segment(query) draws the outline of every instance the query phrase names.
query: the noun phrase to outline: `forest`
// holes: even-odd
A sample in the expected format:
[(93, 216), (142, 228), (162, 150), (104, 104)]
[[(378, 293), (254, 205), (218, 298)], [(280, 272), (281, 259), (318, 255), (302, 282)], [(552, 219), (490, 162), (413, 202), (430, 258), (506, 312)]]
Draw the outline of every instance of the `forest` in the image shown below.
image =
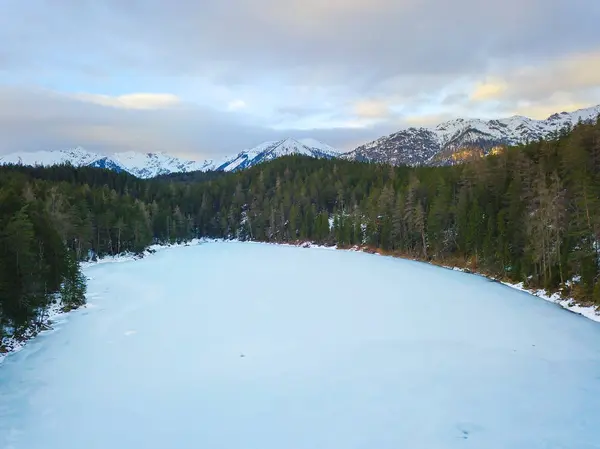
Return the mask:
[(550, 139), (533, 142), (455, 166), (415, 168), (290, 156), (235, 173), (192, 173), (142, 180), (129, 175), (96, 168), (0, 166), (0, 332), (10, 333), (42, 323), (50, 305), (62, 298), (63, 307), (73, 308), (85, 303), (85, 281), (77, 262), (125, 252), (139, 253), (152, 243), (182, 242), (192, 238), (207, 237), (275, 242), (312, 242), (364, 249), (446, 265), (457, 266), (498, 278), (559, 292), (584, 304), (600, 304), (599, 250), (600, 230), (600, 119), (594, 123), (581, 123)]

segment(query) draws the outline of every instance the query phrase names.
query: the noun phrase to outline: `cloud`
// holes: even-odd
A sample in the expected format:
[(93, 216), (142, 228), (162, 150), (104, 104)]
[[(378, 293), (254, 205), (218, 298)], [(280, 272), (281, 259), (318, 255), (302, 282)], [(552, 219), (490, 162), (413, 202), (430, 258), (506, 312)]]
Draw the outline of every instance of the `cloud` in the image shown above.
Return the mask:
[(108, 152), (132, 150), (141, 151), (166, 151), (175, 154), (181, 152), (195, 154), (200, 158), (234, 152), (251, 140), (265, 136), (265, 130), (257, 126), (250, 126), (242, 120), (232, 120), (230, 114), (207, 108), (187, 105), (176, 108), (162, 108), (153, 106), (165, 104), (153, 98), (151, 102), (145, 97), (134, 96), (123, 105), (119, 103), (117, 108), (110, 97), (85, 95), (86, 101), (82, 101), (81, 95), (76, 96), (44, 89), (0, 87), (0, 134), (4, 137), (0, 143), (0, 154), (14, 151), (69, 148), (80, 145), (95, 151)]
[(540, 115), (554, 109), (600, 102), (600, 36), (597, 23), (600, 7), (598, 0), (509, 0), (485, 3), (478, 0), (268, 0), (188, 1), (60, 0), (60, 8), (48, 0), (7, 1), (0, 16), (0, 130), (4, 131), (2, 149), (45, 148), (61, 145), (94, 145), (103, 149), (124, 148), (204, 155), (231, 152), (286, 135), (324, 137), (327, 143), (346, 148), (361, 139), (370, 140), (408, 124), (461, 116), (490, 118), (517, 113)]
[(204, 107), (186, 104), (176, 108), (125, 108), (96, 102), (84, 101), (69, 94), (38, 88), (0, 87), (0, 155), (16, 151), (30, 151), (69, 148), (81, 146), (93, 151), (104, 153), (133, 150), (141, 152), (162, 151), (194, 159), (219, 158), (230, 155), (268, 140), (311, 137), (319, 139), (343, 150), (350, 150), (356, 142), (362, 142), (387, 129), (377, 130), (354, 127), (349, 123), (345, 128), (334, 126), (323, 128), (306, 127), (302, 129), (280, 128), (276, 129), (257, 122), (242, 112), (232, 113)]
[[(401, 74), (415, 75), (433, 73), (463, 74), (488, 68), (491, 60), (508, 59), (518, 61), (541, 57), (548, 58), (591, 48), (598, 43), (597, 23), (600, 7), (596, 0), (508, 0), (490, 3), (477, 0), (334, 0), (326, 2), (315, 0), (254, 0), (232, 0), (220, 2), (176, 0), (169, 2), (150, 0), (144, 2), (105, 0), (101, 4), (89, 1), (62, 0), (60, 9), (43, 0), (12, 2), (4, 8), (0, 32), (1, 42), (11, 42), (4, 67), (40, 68), (46, 71), (100, 67), (110, 75), (124, 70), (141, 75), (151, 72), (171, 76), (210, 76), (230, 82), (283, 73), (298, 80), (310, 73), (322, 83), (326, 77), (329, 84), (373, 84)], [(86, 31), (73, 38), (72, 27), (74, 23)], [(455, 26), (466, 21), (469, 26)], [(21, 23), (29, 23), (26, 30)]]
[(570, 55), (560, 59), (555, 59), (514, 67), (500, 71), (488, 76), (488, 80), (475, 84), (470, 95), (471, 106), (487, 102), (493, 104), (497, 110), (512, 114), (524, 115), (539, 119), (547, 117), (555, 112), (575, 110), (600, 102), (600, 46), (598, 51)]
[(182, 102), (176, 95), (161, 93), (134, 93), (117, 96), (113, 96), (97, 94), (80, 93), (74, 95), (74, 98), (84, 101), (104, 106), (127, 109), (138, 109), (142, 110), (149, 109), (158, 109), (172, 107)]
[(390, 114), (390, 109), (388, 105), (385, 101), (371, 100), (362, 100), (355, 103), (353, 110), (356, 115), (361, 118), (387, 118)]
[(235, 99), (237, 100), (233, 100), (228, 103), (228, 110), (233, 111), (235, 111), (243, 109), (247, 107), (246, 102), (240, 99)]
[(528, 64), (515, 68), (500, 75), (500, 79), (496, 81), (496, 86), (502, 86), (501, 90), (497, 92), (496, 98), (507, 99), (505, 98), (517, 99), (538, 100), (557, 92), (566, 92), (575, 93), (589, 89), (600, 87), (600, 44), (597, 51), (586, 53), (578, 53), (559, 59), (550, 60), (535, 64)]
[(524, 104), (519, 106), (513, 110), (513, 115), (521, 115), (541, 120), (545, 119), (555, 113), (564, 111), (567, 112), (585, 108), (590, 106), (589, 103), (582, 102), (576, 103), (565, 101), (552, 101), (545, 104)]
[(445, 121), (452, 119), (453, 115), (445, 113), (440, 113), (438, 114), (409, 115), (408, 115), (403, 118), (407, 125), (413, 127), (433, 127)]
[(496, 99), (500, 98), (507, 88), (505, 84), (501, 82), (487, 82), (483, 83), (479, 83), (476, 87), (474, 91), (471, 96), (471, 100), (476, 101), (483, 101), (492, 99)]

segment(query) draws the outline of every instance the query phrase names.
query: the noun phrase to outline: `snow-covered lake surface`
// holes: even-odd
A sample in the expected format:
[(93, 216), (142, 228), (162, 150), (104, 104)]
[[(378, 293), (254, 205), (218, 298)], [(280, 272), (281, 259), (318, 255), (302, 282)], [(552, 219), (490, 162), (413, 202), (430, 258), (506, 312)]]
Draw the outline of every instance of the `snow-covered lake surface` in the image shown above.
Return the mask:
[(212, 243), (166, 250), (136, 262), (98, 264), (87, 268), (90, 307), (71, 313), (55, 332), (40, 336), (0, 365), (0, 448), (11, 449), (355, 449), (418, 449), (475, 448), (479, 449), (600, 448), (600, 325), (550, 303), (486, 279), (420, 263), (360, 253), (240, 243)]

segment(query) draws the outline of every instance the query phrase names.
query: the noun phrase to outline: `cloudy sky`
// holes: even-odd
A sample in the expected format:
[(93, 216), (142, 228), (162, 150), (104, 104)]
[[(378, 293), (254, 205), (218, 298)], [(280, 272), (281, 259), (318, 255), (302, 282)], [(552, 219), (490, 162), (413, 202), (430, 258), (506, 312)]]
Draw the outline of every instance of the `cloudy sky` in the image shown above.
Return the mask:
[(594, 0), (171, 0), (2, 0), (0, 18), (0, 153), (81, 146), (94, 151), (162, 151), (199, 160), (237, 152), (265, 141), (286, 137), (313, 137), (344, 150), (407, 126), (428, 125), (459, 116), (492, 118), (520, 114), (543, 119), (555, 111), (572, 110), (600, 103), (600, 1)]

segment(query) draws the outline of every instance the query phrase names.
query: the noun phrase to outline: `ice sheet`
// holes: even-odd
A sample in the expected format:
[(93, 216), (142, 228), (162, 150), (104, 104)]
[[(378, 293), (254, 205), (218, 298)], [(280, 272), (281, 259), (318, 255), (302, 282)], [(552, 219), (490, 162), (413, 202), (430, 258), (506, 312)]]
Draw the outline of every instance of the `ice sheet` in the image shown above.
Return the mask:
[(92, 306), (72, 313), (59, 331), (40, 336), (0, 365), (0, 449), (161, 449), (165, 448), (290, 449), (484, 448), (488, 449), (599, 448), (600, 439), (600, 325), (543, 300), (480, 277), (415, 262), (360, 253), (270, 245), (221, 242), (169, 249), (131, 263), (101, 264), (86, 267)]

